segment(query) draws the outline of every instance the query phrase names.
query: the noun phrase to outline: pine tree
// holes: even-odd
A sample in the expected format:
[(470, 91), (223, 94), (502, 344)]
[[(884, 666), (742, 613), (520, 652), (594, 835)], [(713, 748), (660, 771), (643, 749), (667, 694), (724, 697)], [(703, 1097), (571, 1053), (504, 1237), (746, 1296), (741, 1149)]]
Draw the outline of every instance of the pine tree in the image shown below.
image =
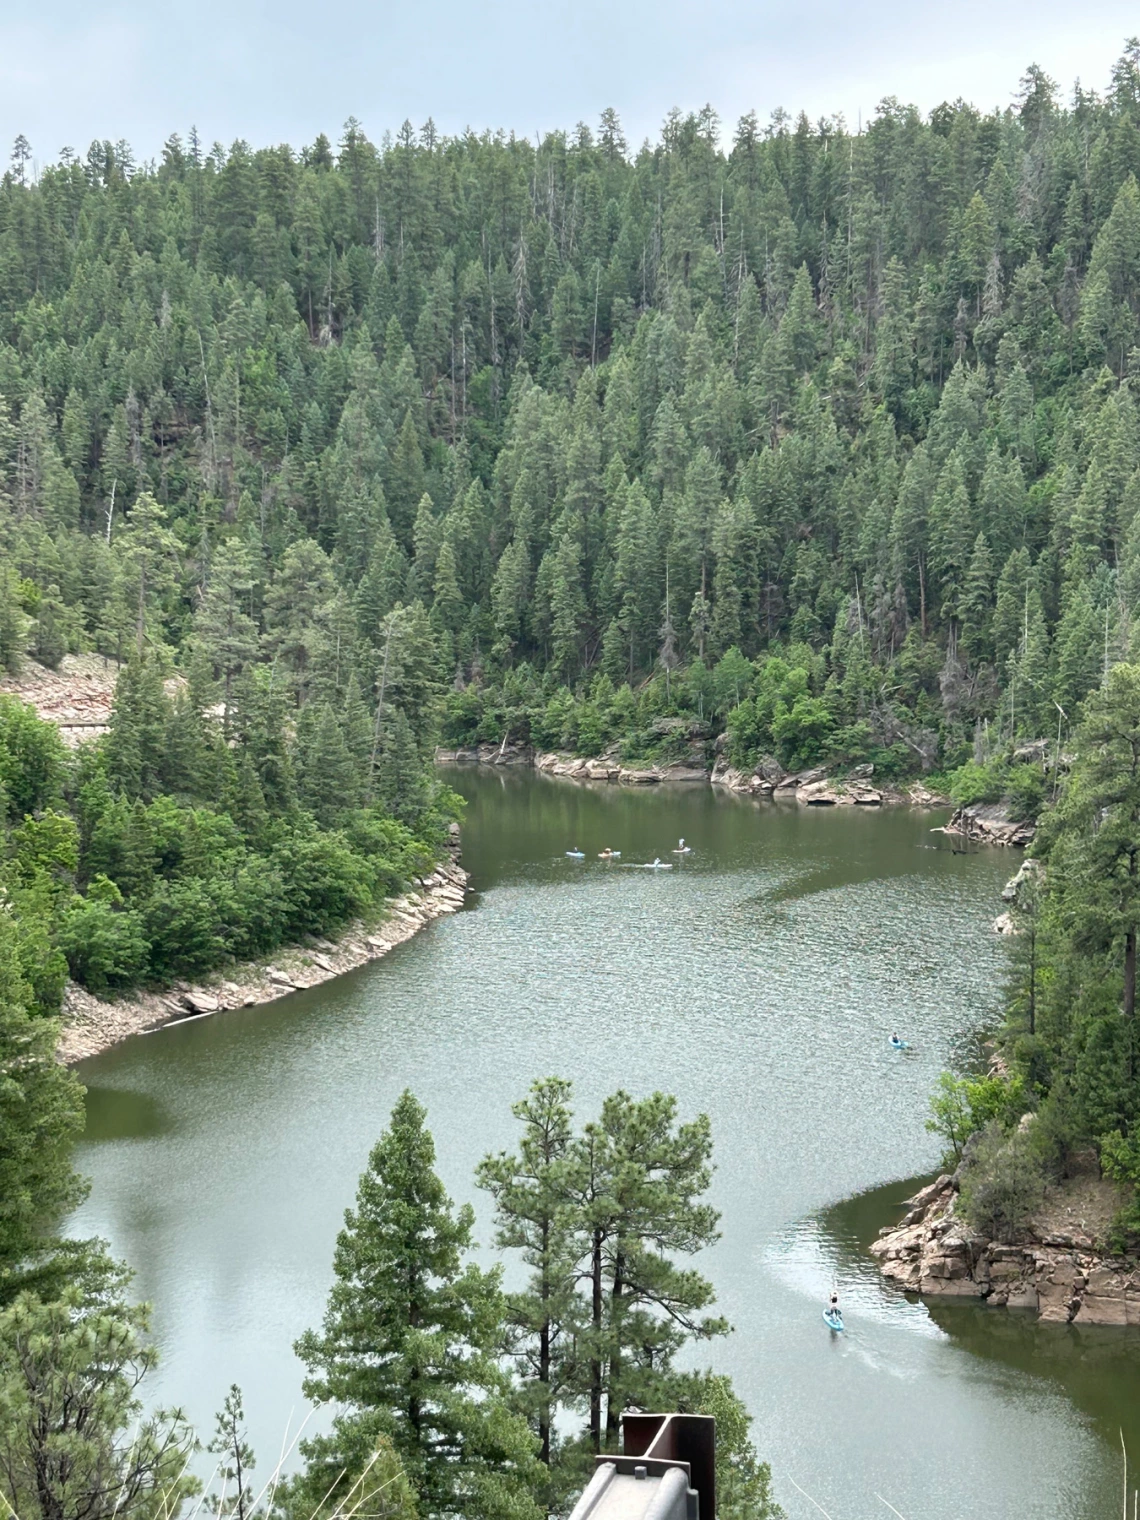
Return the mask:
[(1103, 688), (1091, 694), (1077, 742), (1078, 757), (1058, 808), (1047, 820), (1043, 840), (1051, 879), (1061, 885), (1060, 914), (1077, 945), (1111, 954), (1116, 963), (1130, 1083), (1135, 1079), (1140, 1051), (1136, 1027), (1137, 935), (1140, 930), (1140, 667), (1123, 663), (1109, 671)]
[(575, 1289), (577, 1242), (569, 1192), (572, 1119), (570, 1108), (571, 1083), (553, 1077), (534, 1082), (526, 1099), (514, 1104), (511, 1111), (524, 1127), (518, 1153), (485, 1157), (476, 1174), (480, 1186), (491, 1192), (496, 1209), (498, 1247), (519, 1250), (532, 1275), (527, 1289), (507, 1296), (507, 1347), (521, 1379), (521, 1406), (538, 1435), (541, 1460), (548, 1466), (552, 1462), (555, 1410), (573, 1389), (575, 1342), (581, 1308)]
[(134, 653), (120, 674), (116, 686), (106, 750), (108, 779), (130, 797), (150, 799), (162, 789), (167, 729), (171, 712), (161, 674), (153, 659)]
[(1016, 655), (1012, 662), (1010, 685), (1010, 706), (1013, 713), (1013, 732), (1037, 739), (1051, 731), (1053, 722), (1051, 653), (1048, 629), (1038, 590), (1031, 585), (1026, 596), (1023, 627)]
[(308, 1331), (297, 1343), (297, 1352), (309, 1371), (304, 1386), (307, 1398), (344, 1405), (334, 1424), (334, 1443), (348, 1454), (358, 1431), (388, 1433), (417, 1493), (422, 1515), (526, 1520), (539, 1514), (527, 1491), (536, 1474), (531, 1439), (524, 1423), (505, 1409), (503, 1381), (493, 1358), (504, 1314), (497, 1275), (463, 1261), (471, 1246), (473, 1213), (469, 1205), (456, 1211), (433, 1168), (435, 1153), (422, 1106), (406, 1091), (395, 1105), (390, 1126), (373, 1149), (335, 1248), (333, 1285), (321, 1331)]
[(412, 547), (412, 535), (418, 506), (424, 494), (423, 455), (418, 431), (410, 408), (404, 415), (398, 435), (389, 456), (388, 473), (385, 487), (389, 514), (396, 537), (406, 549)]
[(1094, 605), (1087, 582), (1082, 580), (1073, 585), (1066, 607), (1056, 631), (1056, 676), (1053, 692), (1054, 700), (1075, 716), (1081, 702), (1100, 677), (1102, 668), (1102, 640), (1103, 616)]
[[(142, 656), (148, 637), (148, 620), (152, 625), (159, 600), (174, 584), (177, 541), (167, 525), (166, 512), (149, 492), (139, 495), (130, 512), (125, 529), (119, 539), (123, 563), (133, 586), (136, 654)], [(155, 630), (151, 627), (150, 636), (153, 640)]]
[(615, 589), (620, 598), (619, 622), (626, 641), (628, 658), (628, 675), (632, 679), (653, 636), (654, 607), (656, 603), (655, 586), (656, 550), (652, 512), (649, 501), (638, 482), (626, 494), (616, 546)]
[(992, 557), (986, 535), (980, 532), (975, 540), (959, 606), (961, 622), (961, 641), (974, 661), (992, 658), (992, 644), (989, 627), (992, 600), (993, 570)]
[(210, 662), (216, 679), (221, 682), (223, 706), (223, 731), (228, 737), (230, 730), (230, 711), (235, 684), (258, 654), (258, 629), (249, 611), (255, 582), (252, 559), (247, 545), (237, 540), (230, 540), (220, 546), (213, 557), (209, 584), (195, 618), (194, 632), (196, 645)]
[(939, 576), (944, 619), (957, 623), (960, 619), (960, 601), (963, 595), (974, 536), (971, 531), (971, 512), (963, 465), (959, 455), (956, 451), (950, 457), (940, 476), (931, 507), (931, 526), (935, 568)]
[(180, 1415), (146, 1414), (136, 1390), (156, 1355), (146, 1343), (147, 1310), (123, 1303), (124, 1275), (104, 1265), (86, 1275), (86, 1285), (69, 1285), (59, 1297), (46, 1301), (31, 1292), (22, 1294), (0, 1314), (0, 1490), (9, 1514), (40, 1520), (148, 1520), (168, 1506), (174, 1513), (199, 1486), (186, 1470), (196, 1443)]
[(554, 667), (566, 682), (572, 681), (579, 672), (582, 630), (587, 608), (582, 588), (580, 566), (581, 556), (579, 544), (566, 532), (553, 556), (550, 597), (551, 621), (551, 653)]
[(441, 628), (453, 634), (458, 631), (464, 612), (464, 600), (458, 583), (455, 554), (450, 542), (445, 540), (439, 548), (433, 581), (433, 591), (432, 618)]
[(570, 1187), (583, 1239), (583, 1274), (590, 1293), (589, 1322), (580, 1339), (585, 1352), (580, 1367), (580, 1390), (588, 1406), (589, 1436), (596, 1452), (616, 1442), (621, 1411), (632, 1404), (649, 1408), (660, 1397), (675, 1354), (689, 1339), (703, 1339), (727, 1332), (725, 1321), (702, 1313), (713, 1302), (713, 1287), (698, 1273), (675, 1264), (673, 1253), (692, 1254), (716, 1239), (717, 1212), (700, 1200), (711, 1179), (711, 1134), (707, 1117), (676, 1125), (676, 1100), (659, 1093), (639, 1101), (620, 1091), (604, 1101), (600, 1122), (588, 1125), (573, 1146)]
[(402, 709), (398, 708), (386, 716), (376, 763), (374, 788), (376, 796), (394, 817), (414, 828), (428, 800), (428, 788), (411, 724)]
[(1020, 547), (1010, 555), (1003, 567), (998, 582), (992, 624), (992, 636), (996, 661), (1001, 667), (1017, 648), (1022, 635), (1026, 601), (1030, 580), (1030, 561), (1028, 551)]
[(0, 913), (0, 1130), (0, 1304), (8, 1304), (24, 1285), (36, 1287), (52, 1277), (50, 1257), (56, 1244), (53, 1225), (84, 1196), (85, 1185), (72, 1169), (70, 1149), (83, 1130), (83, 1090), (73, 1072), (54, 1058), (59, 1026), (53, 1020), (31, 1014), (32, 993), (21, 968), (17, 930), (10, 913)]
[(299, 800), (307, 807), (322, 826), (331, 827), (358, 801), (360, 794), (360, 779), (335, 711), (328, 701), (313, 704), (305, 710), (297, 741), (297, 780)]
[(208, 1452), (220, 1458), (217, 1469), (220, 1486), (218, 1493), (211, 1492), (207, 1497), (210, 1510), (222, 1520), (248, 1520), (256, 1498), (247, 1479), (257, 1463), (247, 1437), (242, 1392), (235, 1383), (228, 1391), (222, 1408), (215, 1417), (215, 1432), (207, 1447)]
[(934, 488), (933, 473), (928, 452), (921, 444), (915, 451), (904, 473), (892, 521), (891, 532), (894, 577), (908, 591), (908, 605), (918, 613), (922, 635), (926, 636), (927, 612), (932, 596), (928, 583), (927, 567), (930, 547), (929, 517)]

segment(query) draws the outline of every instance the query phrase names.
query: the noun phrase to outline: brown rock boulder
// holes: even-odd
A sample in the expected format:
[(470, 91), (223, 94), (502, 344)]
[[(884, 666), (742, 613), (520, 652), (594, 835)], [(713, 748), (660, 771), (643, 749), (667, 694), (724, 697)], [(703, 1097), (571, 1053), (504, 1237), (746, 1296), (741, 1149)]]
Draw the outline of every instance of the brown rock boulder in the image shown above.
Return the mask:
[(190, 991), (183, 994), (183, 1002), (190, 1011), (195, 1014), (207, 1014), (217, 1012), (221, 1006), (218, 997), (195, 991)]

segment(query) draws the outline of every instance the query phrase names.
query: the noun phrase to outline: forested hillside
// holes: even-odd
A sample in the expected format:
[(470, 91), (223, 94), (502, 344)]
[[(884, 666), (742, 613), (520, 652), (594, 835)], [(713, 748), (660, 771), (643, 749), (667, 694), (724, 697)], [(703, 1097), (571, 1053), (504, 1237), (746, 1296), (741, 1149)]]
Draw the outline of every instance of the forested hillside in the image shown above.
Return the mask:
[[(728, 729), (734, 760), (874, 762), (883, 774), (957, 766), (1068, 724), (1085, 694), (1132, 645), (1131, 608), (1140, 589), (1139, 428), (1131, 385), (1140, 361), (1140, 46), (1131, 41), (1102, 96), (1078, 88), (1067, 106), (1041, 71), (1029, 69), (1013, 107), (987, 116), (961, 101), (922, 115), (890, 99), (858, 136), (839, 121), (742, 118), (728, 148), (714, 112), (668, 117), (659, 142), (632, 152), (615, 117), (534, 143), (500, 133), (441, 138), (430, 123), (371, 144), (356, 122), (300, 151), (168, 139), (159, 164), (135, 164), (126, 144), (97, 143), (32, 175), (31, 147), (20, 139), (0, 191), (0, 658), (7, 666), (93, 649), (123, 667), (111, 739), (6, 793), (15, 854), (36, 857), (15, 886), (47, 902), (62, 879), (84, 898), (53, 910), (74, 971), (96, 985), (178, 974), (348, 912), (375, 890), (344, 857), (328, 914), (277, 902), (265, 925), (241, 885), (251, 854), (267, 857), (288, 892), (298, 834), (390, 868), (392, 815), (430, 840), (441, 815), (421, 771), (436, 738), (524, 741), (642, 757)], [(66, 839), (33, 840), (23, 818), (52, 804), (72, 817)], [(225, 860), (228, 912), (210, 919), (211, 880)]]

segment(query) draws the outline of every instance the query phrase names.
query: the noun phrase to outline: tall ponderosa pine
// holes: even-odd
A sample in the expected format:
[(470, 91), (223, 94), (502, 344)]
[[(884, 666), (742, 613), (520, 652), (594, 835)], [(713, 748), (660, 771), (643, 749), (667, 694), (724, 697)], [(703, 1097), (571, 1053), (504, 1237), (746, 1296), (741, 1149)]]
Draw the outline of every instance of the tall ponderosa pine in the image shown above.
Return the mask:
[(479, 1165), (478, 1182), (495, 1198), (498, 1246), (519, 1251), (532, 1276), (527, 1289), (507, 1296), (508, 1348), (521, 1377), (522, 1405), (538, 1434), (542, 1462), (551, 1462), (555, 1410), (572, 1388), (575, 1374), (575, 1340), (581, 1308), (575, 1289), (575, 1269), (579, 1246), (578, 1221), (569, 1205), (570, 1160), (572, 1138), (571, 1083), (554, 1077), (534, 1083), (527, 1098), (513, 1105), (512, 1112), (524, 1127), (518, 1153), (489, 1156)]
[(175, 1514), (199, 1486), (187, 1469), (196, 1442), (179, 1412), (146, 1414), (136, 1389), (156, 1357), (146, 1340), (147, 1310), (122, 1302), (123, 1276), (103, 1268), (102, 1283), (93, 1294), (77, 1283), (46, 1303), (32, 1292), (21, 1293), (0, 1315), (0, 1493), (9, 1513), (25, 1520), (152, 1520), (157, 1514)]
[(574, 1143), (568, 1185), (583, 1242), (579, 1274), (588, 1294), (587, 1324), (580, 1337), (579, 1389), (587, 1408), (589, 1437), (596, 1451), (617, 1441), (621, 1411), (630, 1405), (650, 1408), (661, 1395), (674, 1355), (687, 1341), (724, 1334), (727, 1323), (703, 1312), (714, 1302), (713, 1288), (699, 1273), (678, 1266), (673, 1257), (697, 1252), (717, 1239), (717, 1212), (701, 1199), (711, 1180), (711, 1130), (706, 1116), (678, 1125), (675, 1099), (659, 1092), (639, 1101), (620, 1091), (605, 1101), (599, 1122), (588, 1124)]

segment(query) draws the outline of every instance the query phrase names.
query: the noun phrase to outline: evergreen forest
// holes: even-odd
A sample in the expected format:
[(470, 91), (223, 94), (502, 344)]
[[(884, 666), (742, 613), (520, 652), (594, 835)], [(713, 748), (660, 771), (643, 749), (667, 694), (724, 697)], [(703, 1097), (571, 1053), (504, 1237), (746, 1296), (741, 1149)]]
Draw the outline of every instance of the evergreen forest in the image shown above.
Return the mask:
[(443, 138), (430, 123), (370, 142), (357, 122), (298, 151), (170, 136), (157, 163), (136, 163), (126, 143), (96, 143), (33, 174), (30, 144), (20, 138), (0, 187), (0, 664), (94, 652), (121, 672), (110, 737), (70, 758), (11, 703), (0, 718), (12, 887), (54, 948), (24, 959), (49, 1008), (64, 967), (95, 991), (194, 974), (361, 913), (435, 850), (455, 803), (424, 770), (435, 745), (494, 741), (663, 761), (722, 739), (733, 764), (873, 764), (881, 777), (956, 771), (959, 801), (1012, 792), (1029, 812), (1044, 801), (1039, 766), (1011, 764), (1017, 744), (1071, 731), (1084, 696), (1133, 646), (1132, 609), (1140, 590), (1140, 428), (1132, 386), (1140, 361), (1140, 42), (1128, 42), (1102, 95), (1077, 87), (1067, 102), (1040, 69), (1028, 69), (1012, 107), (985, 115), (960, 100), (923, 115), (890, 99), (856, 135), (839, 120), (743, 117), (729, 135), (713, 111), (668, 116), (658, 142), (631, 148), (616, 116), (535, 142), (493, 132)]
[[(3, 661), (83, 649), (191, 673), (186, 726), (221, 701), (232, 736), (273, 727), (250, 672), (268, 666), (273, 695), (319, 730), (337, 726), (360, 771), (364, 720), (383, 702), (408, 720), (401, 747), (446, 741), (515, 739), (590, 753), (616, 741), (631, 755), (668, 745), (655, 720), (685, 715), (709, 737), (729, 724), (735, 756), (941, 770), (1051, 731), (1130, 645), (1140, 562), (1134, 380), (1140, 357), (1140, 43), (1131, 40), (1101, 95), (1077, 86), (1068, 102), (1040, 70), (1030, 67), (1010, 108), (985, 115), (960, 99), (923, 115), (889, 98), (858, 135), (839, 120), (743, 117), (729, 133), (712, 110), (668, 116), (657, 143), (630, 147), (615, 116), (534, 142), (498, 132), (442, 138), (430, 122), (371, 143), (357, 122), (298, 151), (170, 136), (157, 163), (136, 163), (124, 142), (66, 151), (34, 178), (22, 138), (0, 189), (0, 485), (3, 496)], [(186, 774), (162, 785), (194, 796)]]
[[(1140, 1194), (1137, 974), (1140, 859), (1140, 40), (1130, 38), (1099, 92), (1027, 69), (1011, 105), (986, 113), (958, 99), (924, 114), (891, 98), (855, 133), (844, 120), (670, 113), (656, 142), (627, 143), (617, 114), (533, 141), (500, 131), (443, 136), (430, 121), (370, 140), (357, 120), (305, 147), (205, 144), (193, 128), (141, 163), (124, 141), (62, 150), (41, 169), (21, 136), (0, 184), (0, 675), (82, 654), (116, 673), (108, 732), (73, 748), (16, 697), (0, 695), (0, 1493), (22, 1520), (158, 1520), (191, 1497), (193, 1436), (177, 1411), (144, 1413), (137, 1387), (155, 1357), (123, 1272), (99, 1246), (55, 1234), (83, 1190), (69, 1157), (83, 1121), (81, 1085), (53, 1054), (67, 975), (97, 994), (195, 976), (370, 914), (441, 854), (461, 804), (431, 768), (436, 744), (513, 743), (646, 763), (720, 749), (734, 765), (872, 767), (885, 779), (942, 774), (960, 802), (1006, 799), (1041, 826), (1014, 900), (1007, 1004), (986, 1075), (945, 1076), (931, 1117), (962, 1177), (962, 1211), (980, 1228), (1011, 1239), (1079, 1154)], [(326, 1319), (297, 1342), (311, 1397), (340, 1411), (281, 1488), (254, 1490), (240, 1391), (231, 1390), (214, 1436), (224, 1517), (528, 1520), (563, 1513), (591, 1455), (614, 1445), (620, 1408), (659, 1402), (717, 1413), (725, 1520), (776, 1515), (742, 1405), (724, 1378), (676, 1369), (678, 1352), (724, 1334), (708, 1281), (681, 1259), (716, 1240), (708, 1120), (679, 1121), (671, 1098), (615, 1096), (578, 1128), (568, 1083), (550, 1077), (518, 1103), (519, 1148), (480, 1165), (501, 1249), (531, 1274), (515, 1293), (470, 1258), (472, 1215), (447, 1198), (418, 1101), (401, 1097), (339, 1236)], [(1112, 1249), (1135, 1254), (1140, 1210), (1133, 1202), (1116, 1219)]]

